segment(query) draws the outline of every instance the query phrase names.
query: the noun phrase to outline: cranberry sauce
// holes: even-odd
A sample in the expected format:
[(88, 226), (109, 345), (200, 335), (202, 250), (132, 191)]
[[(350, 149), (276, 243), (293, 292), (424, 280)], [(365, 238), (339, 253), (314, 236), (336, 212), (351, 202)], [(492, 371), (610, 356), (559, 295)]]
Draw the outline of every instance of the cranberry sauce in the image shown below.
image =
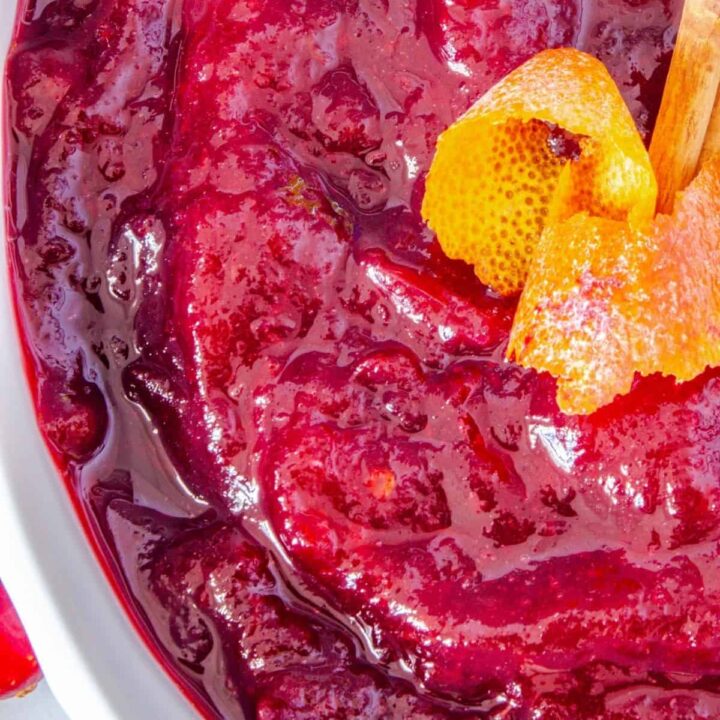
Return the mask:
[(640, 380), (630, 395), (587, 418), (564, 417), (555, 406), (553, 380), (503, 361), (514, 305), (483, 288), (466, 265), (446, 260), (418, 212), (436, 136), (502, 75), (545, 46), (578, 45), (607, 63), (646, 137), (657, 109), (679, 9), (671, 0), (26, 0), (8, 66), (11, 260), (20, 320), (43, 432), (129, 607), (172, 672), (207, 716), (275, 720), (506, 718), (514, 720), (660, 720), (720, 717), (720, 372), (711, 372), (683, 386), (659, 377)]

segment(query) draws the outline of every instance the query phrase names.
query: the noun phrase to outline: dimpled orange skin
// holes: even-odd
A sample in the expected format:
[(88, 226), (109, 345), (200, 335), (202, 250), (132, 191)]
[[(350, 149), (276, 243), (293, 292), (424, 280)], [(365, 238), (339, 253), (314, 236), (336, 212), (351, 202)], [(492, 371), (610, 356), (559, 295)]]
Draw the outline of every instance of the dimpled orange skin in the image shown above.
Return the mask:
[(522, 365), (550, 373), (557, 378), (557, 402), (565, 413), (586, 414), (612, 401), (617, 395), (629, 392), (636, 372), (643, 376), (658, 373), (674, 376), (679, 382), (693, 379), (709, 366), (720, 365), (720, 158), (709, 162), (685, 191), (677, 196), (673, 215), (662, 215), (642, 227), (582, 214), (547, 229), (540, 242), (515, 317), (507, 354)]
[[(502, 295), (520, 292), (542, 230), (547, 224), (566, 219), (580, 210), (637, 224), (652, 217), (655, 207), (657, 188), (648, 155), (617, 87), (601, 62), (576, 49), (556, 49), (539, 53), (487, 92), (470, 110), (440, 136), (426, 186), (422, 212), (447, 256), (471, 263), (480, 279)], [(577, 162), (554, 154), (548, 143), (551, 125), (559, 127), (577, 137), (582, 152)]]

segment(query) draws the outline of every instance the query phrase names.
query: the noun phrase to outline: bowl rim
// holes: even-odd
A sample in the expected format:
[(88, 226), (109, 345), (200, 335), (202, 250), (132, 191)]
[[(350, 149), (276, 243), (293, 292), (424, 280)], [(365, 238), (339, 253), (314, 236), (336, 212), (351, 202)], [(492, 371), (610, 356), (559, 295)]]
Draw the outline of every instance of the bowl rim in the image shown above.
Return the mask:
[(0, 574), (30, 638), (50, 689), (71, 720), (155, 720), (159, 717), (186, 720), (200, 717), (138, 634), (125, 609), (111, 587), (82, 528), (82, 523), (38, 429), (16, 323), (9, 256), (7, 176), (10, 143), (5, 121), (7, 84), (5, 80), (5, 67), (16, 15), (25, 0), (0, 4), (0, 65), (3, 71), (3, 91), (0, 95), (0, 115), (3, 124), (2, 179), (0, 190), (4, 218), (0, 225), (0, 438), (0, 548)]

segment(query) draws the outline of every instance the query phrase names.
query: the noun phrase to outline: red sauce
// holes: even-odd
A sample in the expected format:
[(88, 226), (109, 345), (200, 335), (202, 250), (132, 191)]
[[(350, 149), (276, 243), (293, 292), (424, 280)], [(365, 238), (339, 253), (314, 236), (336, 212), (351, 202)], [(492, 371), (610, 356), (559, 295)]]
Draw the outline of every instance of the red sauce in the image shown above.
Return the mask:
[(265, 720), (499, 718), (518, 720), (644, 720), (720, 717), (720, 374), (714, 370), (683, 386), (659, 377), (638, 380), (631, 394), (588, 418), (565, 417), (555, 408), (553, 381), (502, 360), (514, 306), (481, 286), (467, 266), (446, 259), (418, 215), (424, 180), (438, 133), (510, 69), (546, 46), (575, 45), (600, 56), (616, 78), (645, 136), (656, 113), (677, 20), (677, 2), (641, 0), (27, 0), (8, 67), (10, 127), (11, 256), (21, 329), (31, 366), (40, 425), (131, 609), (170, 668), (209, 717), (257, 717)]

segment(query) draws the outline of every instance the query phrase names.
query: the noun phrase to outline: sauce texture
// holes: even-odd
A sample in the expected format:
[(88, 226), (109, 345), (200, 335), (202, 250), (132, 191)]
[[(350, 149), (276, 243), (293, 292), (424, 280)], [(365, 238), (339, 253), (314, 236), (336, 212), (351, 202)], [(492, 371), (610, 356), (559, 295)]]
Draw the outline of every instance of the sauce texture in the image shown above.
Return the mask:
[(447, 259), (419, 217), (424, 182), (438, 134), (506, 73), (543, 48), (574, 45), (606, 62), (646, 139), (653, 126), (677, 24), (679, 3), (663, 0), (26, 0), (7, 67), (11, 271), (37, 410), (45, 437), (125, 603), (167, 667), (206, 716), (271, 720), (508, 718), (512, 720), (671, 720), (720, 717), (720, 371), (710, 371), (685, 385), (658, 376), (637, 381), (631, 393), (588, 417), (566, 417), (555, 406), (553, 380), (503, 360), (515, 303), (494, 296), (464, 264)]

